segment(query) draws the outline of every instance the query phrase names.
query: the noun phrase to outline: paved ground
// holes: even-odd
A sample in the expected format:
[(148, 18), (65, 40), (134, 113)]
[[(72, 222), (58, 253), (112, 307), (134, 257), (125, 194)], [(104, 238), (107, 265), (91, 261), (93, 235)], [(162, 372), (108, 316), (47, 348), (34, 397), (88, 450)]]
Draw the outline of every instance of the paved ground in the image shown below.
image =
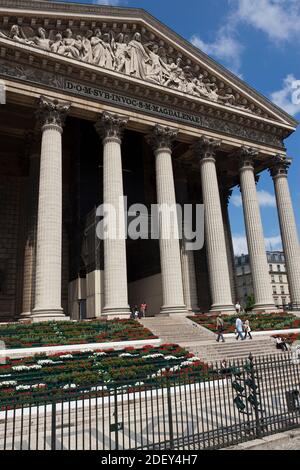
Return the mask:
[(291, 451), (295, 451), (300, 450), (300, 430), (295, 430), (267, 437), (262, 440), (258, 440), (250, 442), (233, 447), (227, 450), (260, 450)]

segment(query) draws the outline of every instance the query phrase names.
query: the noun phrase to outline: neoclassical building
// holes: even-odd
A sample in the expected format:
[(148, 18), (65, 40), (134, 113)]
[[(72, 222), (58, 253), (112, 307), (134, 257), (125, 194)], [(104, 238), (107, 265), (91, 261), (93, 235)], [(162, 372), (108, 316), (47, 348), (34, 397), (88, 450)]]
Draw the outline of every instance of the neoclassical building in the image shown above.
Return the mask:
[[(292, 304), (300, 307), (300, 263), (298, 237), (287, 178), (290, 165), (284, 142), (296, 129), (297, 123), (293, 118), (143, 10), (28, 0), (0, 0), (0, 86), (5, 89), (6, 103), (0, 106), (0, 321), (9, 321), (30, 318), (35, 321), (54, 319), (128, 315), (130, 305), (147, 301), (150, 314), (183, 314), (194, 311), (232, 312), (236, 297), (234, 277), (234, 260), (228, 210), (231, 191), (238, 184), (241, 189), (257, 312), (275, 310), (256, 188), (260, 172), (269, 170), (274, 182)], [(205, 245), (200, 251), (187, 251), (184, 243), (174, 239), (113, 239), (101, 241), (96, 235), (96, 209), (101, 203), (111, 204), (118, 211), (124, 211), (117, 202), (125, 195), (129, 205), (141, 203), (150, 208), (152, 204), (205, 204)], [(162, 215), (159, 229), (162, 234), (168, 223)]]

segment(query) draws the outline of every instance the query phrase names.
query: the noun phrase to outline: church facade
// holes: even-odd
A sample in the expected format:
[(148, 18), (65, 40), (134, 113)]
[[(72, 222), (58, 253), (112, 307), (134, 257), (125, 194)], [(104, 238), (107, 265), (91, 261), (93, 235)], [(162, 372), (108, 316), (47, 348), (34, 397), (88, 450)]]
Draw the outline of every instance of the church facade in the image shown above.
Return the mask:
[[(256, 311), (275, 311), (275, 306), (271, 287), (256, 185), (260, 174), (268, 169), (274, 182), (292, 306), (300, 309), (300, 257), (297, 231), (288, 183), (288, 172), (292, 162), (286, 154), (284, 142), (296, 129), (297, 123), (293, 118), (143, 10), (103, 6), (80, 5), (33, 0), (0, 0), (0, 85), (6, 101), (0, 105), (0, 321), (94, 318), (104, 316), (111, 318), (129, 314), (129, 306), (146, 302), (149, 306), (149, 314), (185, 314), (189, 312), (233, 312), (237, 296), (234, 271), (234, 257), (228, 210), (228, 205), (233, 188), (240, 184), (242, 196)], [(184, 241), (162, 236), (170, 221), (161, 213), (158, 239), (132, 239), (123, 237), (100, 240), (97, 234), (97, 206), (108, 203), (121, 215), (125, 207), (124, 195), (129, 206), (142, 203), (148, 209), (153, 205), (204, 205), (205, 242), (203, 249), (188, 251)]]

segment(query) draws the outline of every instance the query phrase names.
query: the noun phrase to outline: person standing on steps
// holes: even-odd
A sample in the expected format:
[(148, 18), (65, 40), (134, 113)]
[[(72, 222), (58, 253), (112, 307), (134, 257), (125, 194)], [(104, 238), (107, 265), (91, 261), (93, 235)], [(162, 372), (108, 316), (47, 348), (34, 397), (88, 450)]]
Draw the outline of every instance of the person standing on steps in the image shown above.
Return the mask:
[(239, 301), (238, 300), (235, 306), (236, 312), (239, 316), (241, 312), (241, 305)]
[(140, 312), (141, 318), (144, 318), (146, 316), (146, 312), (148, 307), (146, 303), (147, 302), (143, 302), (140, 307)]
[(225, 327), (224, 325), (224, 321), (221, 314), (217, 317), (217, 330), (218, 334), (216, 342), (217, 341), (219, 344), (220, 338), (224, 344), (225, 343), (224, 334)]
[(243, 323), (239, 316), (236, 321), (236, 331), (237, 335), (236, 340), (240, 339), (239, 338), (243, 341), (244, 340), (244, 336), (243, 334), (244, 332), (243, 327)]
[(253, 339), (251, 333), (251, 328), (249, 320), (246, 320), (244, 324), (244, 329), (245, 335), (244, 340), (248, 339), (247, 338), (248, 335), (251, 341)]

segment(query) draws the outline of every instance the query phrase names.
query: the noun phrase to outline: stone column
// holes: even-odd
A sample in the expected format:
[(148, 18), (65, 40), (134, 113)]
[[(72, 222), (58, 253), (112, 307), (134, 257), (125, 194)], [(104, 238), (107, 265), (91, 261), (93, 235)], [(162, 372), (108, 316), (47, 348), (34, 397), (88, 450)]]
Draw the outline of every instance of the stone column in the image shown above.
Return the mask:
[(233, 302), (235, 302), (238, 300), (236, 290), (235, 264), (234, 255), (234, 251), (232, 237), (228, 207), (231, 195), (232, 195), (232, 191), (224, 189), (222, 191), (222, 207), (224, 226), (225, 239), (227, 256), (228, 260), (230, 281), (231, 287), (231, 291)]
[(39, 103), (38, 117), (42, 130), (42, 137), (40, 169), (38, 215), (36, 265), (35, 302), (35, 307), (32, 313), (33, 321), (47, 321), (53, 319), (65, 318), (61, 304), (62, 238), (62, 136), (64, 121), (69, 109), (69, 104), (42, 97)]
[(255, 149), (244, 147), (238, 151), (240, 162), (240, 183), (242, 196), (248, 247), (255, 299), (254, 311), (274, 311), (275, 309), (269, 273), (269, 268), (267, 260), (263, 229), (256, 187), (256, 183), (254, 171), (254, 159), (258, 153)]
[(129, 314), (128, 295), (126, 250), (124, 199), (121, 149), (122, 133), (128, 121), (126, 117), (108, 113), (105, 112), (95, 126), (97, 131), (103, 140), (103, 203), (109, 205), (113, 210), (116, 216), (116, 220), (112, 213), (112, 218), (108, 217), (108, 224), (116, 223), (115, 234), (112, 226), (110, 226), (110, 235), (104, 239), (104, 307), (103, 314), (107, 315), (111, 317), (116, 317)]
[(281, 157), (278, 157), (276, 163), (270, 170), (270, 172), (273, 178), (277, 203), (281, 233), (289, 286), (291, 303), (294, 309), (298, 309), (300, 312), (300, 261), (299, 242), (293, 207), (288, 182), (288, 169), (291, 163), (291, 162)]
[(231, 288), (226, 247), (224, 228), (216, 167), (216, 154), (217, 150), (221, 144), (221, 141), (206, 137), (202, 137), (196, 144), (195, 149), (200, 160), (201, 168), (201, 177), (205, 218), (205, 235), (211, 290), (212, 303), (211, 312), (216, 312), (233, 313), (234, 309), (231, 292)]
[(153, 147), (155, 152), (156, 170), (157, 201), (160, 213), (159, 220), (159, 235), (161, 266), (163, 297), (163, 305), (161, 309), (161, 314), (186, 314), (187, 310), (184, 303), (182, 273), (181, 266), (180, 247), (178, 233), (179, 228), (176, 210), (176, 201), (172, 161), (172, 143), (177, 135), (177, 130), (157, 125), (154, 130), (148, 141)]
[(34, 306), (35, 276), (36, 254), (37, 221), (38, 211), (39, 180), (40, 154), (41, 145), (39, 136), (35, 133), (29, 135), (29, 173), (26, 188), (24, 206), (24, 231), (23, 272), (22, 299), (22, 308), (21, 319), (25, 319), (30, 317)]
[[(181, 244), (181, 261), (183, 284), (184, 302), (187, 308), (188, 312), (199, 312), (198, 299), (196, 276), (195, 267), (194, 255), (194, 251), (186, 250), (186, 243), (184, 237)], [(186, 175), (183, 173), (183, 168), (178, 168), (177, 173), (175, 177), (175, 181), (177, 196), (178, 200), (184, 210), (184, 205), (188, 203), (188, 183)]]

